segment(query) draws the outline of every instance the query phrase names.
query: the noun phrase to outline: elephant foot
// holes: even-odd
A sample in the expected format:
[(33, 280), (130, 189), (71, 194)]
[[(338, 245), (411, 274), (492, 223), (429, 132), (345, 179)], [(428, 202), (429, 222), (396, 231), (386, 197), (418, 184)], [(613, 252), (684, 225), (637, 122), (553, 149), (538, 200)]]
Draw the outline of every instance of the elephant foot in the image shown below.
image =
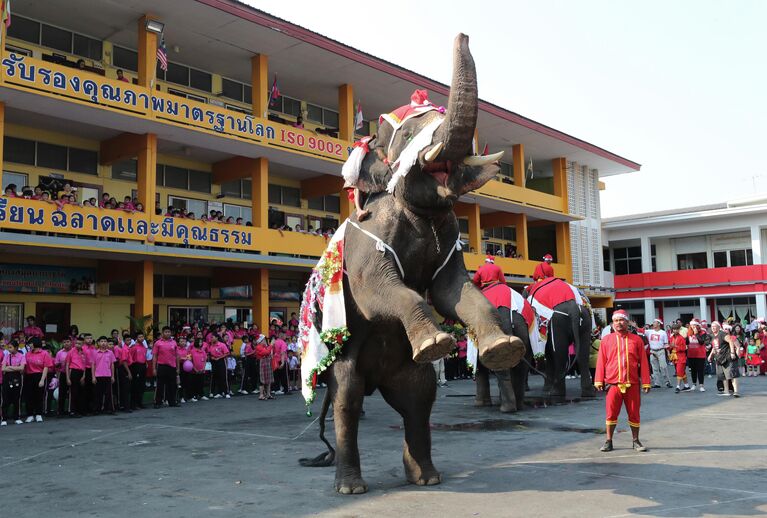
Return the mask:
[(413, 354), (413, 360), (417, 363), (429, 363), (443, 358), (452, 352), (456, 344), (454, 338), (450, 335), (441, 331), (436, 336), (427, 338), (421, 342), (420, 346), (414, 349)]
[(475, 399), (474, 406), (477, 407), (485, 407), (492, 406), (492, 401), (489, 399)]
[(524, 356), (526, 351), (524, 344), (518, 337), (508, 336), (503, 336), (493, 341), (489, 346), (480, 351), (480, 361), (488, 368), (492, 370), (500, 370), (515, 367), (521, 360)]
[(368, 487), (364, 480), (358, 476), (341, 479), (336, 479), (335, 484), (335, 488), (338, 493), (347, 495), (350, 494), (362, 494), (368, 492)]
[(502, 403), (500, 407), (500, 412), (503, 413), (514, 413), (518, 411), (516, 404), (508, 403)]
[(405, 468), (406, 472), (406, 477), (409, 482), (415, 485), (422, 486), (431, 486), (441, 484), (441, 475), (433, 466), (423, 470), (419, 468), (410, 469), (406, 466)]

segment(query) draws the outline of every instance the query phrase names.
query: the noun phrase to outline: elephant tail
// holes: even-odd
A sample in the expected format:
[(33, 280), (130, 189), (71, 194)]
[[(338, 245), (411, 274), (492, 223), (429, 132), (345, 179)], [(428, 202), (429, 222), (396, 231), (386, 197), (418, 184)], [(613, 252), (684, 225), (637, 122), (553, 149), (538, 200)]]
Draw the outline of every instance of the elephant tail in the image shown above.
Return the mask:
[(306, 467), (325, 467), (332, 466), (335, 462), (335, 450), (325, 436), (325, 420), (331, 403), (330, 388), (325, 393), (319, 418), (320, 434), (320, 439), (324, 442), (328, 449), (328, 451), (324, 452), (313, 458), (303, 458), (299, 459), (299, 465)]

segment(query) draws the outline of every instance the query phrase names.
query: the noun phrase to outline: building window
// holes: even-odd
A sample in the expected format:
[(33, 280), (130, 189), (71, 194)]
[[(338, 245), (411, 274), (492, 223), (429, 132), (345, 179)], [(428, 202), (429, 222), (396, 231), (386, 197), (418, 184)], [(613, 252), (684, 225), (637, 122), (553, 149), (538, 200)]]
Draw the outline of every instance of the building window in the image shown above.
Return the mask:
[(188, 277), (176, 275), (163, 275), (163, 279), (162, 283), (163, 287), (163, 296), (166, 298), (188, 298)]
[(603, 257), (603, 270), (609, 272), (613, 270), (611, 270), (610, 255), (609, 248), (607, 247), (603, 247), (602, 251)]
[(13, 14), (11, 24), (7, 30), (7, 36), (13, 38), (36, 44), (40, 44), (40, 33), (41, 25), (39, 22)]
[(713, 255), (714, 257), (714, 267), (742, 266), (753, 265), (753, 254), (751, 249), (737, 249), (739, 250), (719, 251), (715, 251)]
[(225, 78), (222, 78), (222, 91), (221, 95), (228, 98), (248, 104), (252, 104), (252, 86), (236, 81)]
[(248, 178), (249, 179), (241, 179), (230, 182), (221, 183), (221, 193), (225, 196), (239, 198), (248, 200), (252, 198), (252, 180)]
[(169, 306), (168, 311), (168, 321), (170, 326), (175, 327), (179, 327), (186, 324), (199, 323), (204, 323), (208, 321), (208, 307), (187, 307)]
[(103, 52), (102, 50), (103, 46), (102, 41), (84, 36), (76, 33), (73, 33), (73, 54), (85, 57), (92, 60), (99, 61), (103, 60)]
[(657, 272), (656, 259), (656, 247), (655, 245), (651, 245), (651, 266), (652, 272)]
[(113, 66), (123, 69), (136, 72), (138, 69), (138, 56), (137, 52), (118, 46), (113, 46), (112, 61)]
[(717, 251), (713, 253), (714, 265), (715, 268), (726, 267), (728, 266), (727, 251)]
[(69, 148), (69, 171), (93, 175), (97, 175), (98, 161), (98, 155), (96, 151), (85, 150), (73, 148)]
[(291, 115), (295, 117), (301, 115), (301, 104), (299, 100), (284, 96), (280, 96), (282, 97), (277, 101), (278, 107), (281, 100), (282, 106), (279, 111), (286, 114)]
[(212, 75), (206, 72), (194, 69), (190, 69), (189, 74), (189, 86), (196, 89), (205, 91), (209, 92), (212, 91)]
[(36, 145), (35, 141), (5, 136), (4, 141), (4, 146), (3, 151), (4, 161), (16, 163), (20, 164), (35, 165), (35, 161)]
[(5, 161), (65, 171), (77, 172), (87, 174), (96, 175), (98, 166), (98, 155), (95, 151), (73, 148), (11, 137), (4, 137), (4, 157)]
[(327, 195), (308, 200), (308, 208), (314, 210), (335, 213), (340, 213), (340, 199), (339, 195)]
[(68, 31), (52, 26), (43, 23), (41, 34), (41, 45), (47, 47), (69, 53), (72, 53), (72, 33)]
[(513, 165), (509, 163), (504, 162), (500, 162), (500, 166), (499, 179), (505, 183), (513, 184)]
[(167, 187), (206, 193), (211, 193), (211, 175), (203, 171), (197, 171), (173, 166), (157, 164), (157, 185)]
[(300, 207), (300, 189), (273, 184), (269, 184), (268, 189), (268, 199), (269, 203), (284, 205), (295, 207)]
[(708, 268), (707, 257), (707, 252), (700, 252), (696, 253), (677, 254), (677, 269), (680, 270), (701, 269)]
[(189, 287), (189, 298), (196, 299), (207, 299), (211, 298), (211, 280), (207, 277), (188, 277)]
[(613, 248), (615, 271), (613, 272), (617, 275), (620, 275), (642, 273), (641, 247), (638, 246), (634, 247)]
[(129, 159), (127, 160), (119, 161), (112, 164), (112, 178), (121, 180), (136, 181), (137, 177), (137, 159)]
[(192, 199), (173, 196), (168, 196), (168, 202), (169, 208), (174, 208), (187, 211), (187, 213), (194, 213), (198, 218), (207, 213), (207, 202), (203, 200)]
[(108, 287), (110, 296), (135, 296), (135, 285), (134, 281), (130, 280), (121, 280), (119, 281), (113, 281), (109, 282)]
[(223, 210), (225, 218), (232, 217), (236, 219), (238, 218), (242, 218), (243, 222), (252, 222), (252, 209), (253, 208), (230, 204), (223, 204)]
[(459, 232), (462, 234), (468, 234), (469, 232), (469, 223), (468, 219), (462, 218), (460, 218), (456, 221), (458, 221)]
[(24, 305), (19, 303), (4, 303), (0, 305), (0, 332), (8, 339), (17, 332), (23, 329), (24, 321), (24, 314), (23, 316)]
[[(188, 67), (174, 62), (168, 62), (168, 67), (167, 71), (163, 71), (160, 67), (158, 62), (156, 69), (158, 79), (208, 92), (212, 92), (212, 75), (206, 72)], [(180, 95), (175, 90), (173, 94)]]
[[(339, 115), (337, 111), (332, 110), (315, 105), (307, 103), (307, 119), (322, 125), (330, 127), (337, 128), (339, 124)], [(365, 124), (363, 122), (363, 127), (361, 131), (367, 131), (366, 136), (369, 132), (369, 123), (367, 123), (367, 128), (365, 128)]]
[(2, 176), (2, 192), (4, 193), (7, 186), (11, 184), (15, 184), (18, 190), (27, 185), (28, 179), (28, 175), (26, 174), (6, 171), (3, 171)]

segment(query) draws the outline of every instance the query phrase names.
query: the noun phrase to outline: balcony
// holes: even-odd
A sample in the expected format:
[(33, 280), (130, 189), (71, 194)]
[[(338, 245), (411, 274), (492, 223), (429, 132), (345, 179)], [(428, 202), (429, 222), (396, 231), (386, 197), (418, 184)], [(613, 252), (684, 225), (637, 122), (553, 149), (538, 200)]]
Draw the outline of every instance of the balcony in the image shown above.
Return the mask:
[[(199, 102), (164, 92), (156, 91), (126, 82), (115, 80), (90, 72), (50, 63), (27, 56), (4, 52), (0, 76), (3, 86), (13, 91), (35, 94), (49, 99), (66, 101), (73, 104), (97, 108), (104, 111), (131, 117), (140, 124), (132, 123), (131, 131), (141, 133), (158, 131), (150, 125), (140, 125), (141, 120), (173, 126), (204, 134), (291, 153), (317, 158), (337, 164), (346, 160), (351, 148), (350, 142), (225, 108)], [(27, 99), (27, 109), (45, 110), (41, 102)], [(2, 99), (9, 98), (5, 92)]]
[(617, 299), (652, 298), (661, 297), (685, 297), (719, 295), (729, 295), (743, 293), (763, 292), (767, 291), (767, 265), (753, 265), (732, 267), (698, 269), (619, 275), (614, 277)]
[[(19, 198), (1, 197), (0, 202), (0, 231), (10, 231), (15, 239), (21, 233), (31, 236), (20, 240), (24, 244), (42, 246), (60, 246), (70, 249), (79, 248), (109, 252), (140, 253), (149, 256), (171, 254), (175, 257), (193, 256), (197, 258), (231, 260), (247, 263), (274, 263), (307, 268), (313, 266), (314, 259), (321, 255), (327, 245), (327, 238), (315, 235), (247, 226), (198, 221), (137, 212), (66, 205), (60, 208), (55, 203)], [(496, 261), (506, 275), (519, 277), (521, 282), (527, 282), (537, 264), (536, 261), (498, 257)], [(463, 253), (467, 270), (475, 270), (484, 263), (485, 254)], [(557, 276), (570, 278), (571, 274), (569, 265), (553, 263)]]

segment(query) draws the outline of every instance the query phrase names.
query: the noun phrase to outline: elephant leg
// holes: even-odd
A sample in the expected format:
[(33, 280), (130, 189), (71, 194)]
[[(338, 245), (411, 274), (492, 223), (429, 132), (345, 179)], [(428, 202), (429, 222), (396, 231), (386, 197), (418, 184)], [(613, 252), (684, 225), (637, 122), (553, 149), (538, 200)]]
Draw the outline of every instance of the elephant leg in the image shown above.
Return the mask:
[(511, 369), (503, 369), (498, 371), (494, 371), (498, 384), (500, 395), (500, 411), (503, 413), (512, 413), (518, 410), (517, 400), (512, 386), (511, 375)]
[(435, 485), (441, 483), (441, 476), (432, 463), (431, 454), (431, 439), (429, 422), (432, 407), (436, 394), (436, 381), (433, 369), (427, 365), (421, 365), (407, 362), (384, 386), (380, 386), (379, 389), (386, 402), (402, 416), (404, 422), (405, 434), (403, 453), (403, 462), (407, 480), (415, 485)]
[(360, 460), (357, 440), (359, 421), (364, 399), (364, 380), (355, 371), (355, 364), (351, 361), (339, 360), (333, 364), (330, 390), (334, 392), (333, 403), (334, 421), (337, 446), (335, 488), (340, 494), (359, 494), (367, 492), (368, 487), (361, 475)]
[(403, 324), (413, 351), (413, 360), (418, 363), (428, 363), (443, 358), (455, 348), (455, 341), (453, 337), (439, 329), (433, 318), (431, 309), (423, 298), (415, 291), (407, 287), (397, 278), (373, 286), (363, 282), (359, 288), (355, 289), (354, 295), (362, 314), (370, 321), (378, 318), (399, 320)]
[(520, 362), (517, 366), (511, 369), (511, 387), (516, 404), (517, 410), (524, 410), (524, 399), (528, 369), (527, 365), (523, 362)]
[(489, 384), (489, 370), (480, 362), (477, 366), (475, 378), (476, 378), (476, 389), (475, 406), (483, 407), (484, 406), (492, 406)]
[(553, 376), (551, 380), (551, 386), (550, 395), (554, 397), (559, 397), (564, 398), (566, 394), (565, 376), (568, 365), (568, 352), (570, 341), (570, 321), (568, 316), (556, 314), (551, 319), (550, 329), (553, 364)]
[(555, 371), (555, 365), (553, 345), (551, 342), (551, 337), (549, 332), (544, 350), (545, 362), (545, 376), (543, 390), (544, 394), (549, 394), (552, 390), (556, 372)]
[(431, 287), (432, 300), (438, 312), (447, 317), (464, 322), (471, 328), (476, 337), (479, 358), (487, 368), (493, 370), (514, 367), (525, 354), (525, 346), (519, 338), (505, 334), (501, 329), (497, 311), (477, 288), (472, 284), (464, 267), (457, 258), (453, 258), (434, 281)]

